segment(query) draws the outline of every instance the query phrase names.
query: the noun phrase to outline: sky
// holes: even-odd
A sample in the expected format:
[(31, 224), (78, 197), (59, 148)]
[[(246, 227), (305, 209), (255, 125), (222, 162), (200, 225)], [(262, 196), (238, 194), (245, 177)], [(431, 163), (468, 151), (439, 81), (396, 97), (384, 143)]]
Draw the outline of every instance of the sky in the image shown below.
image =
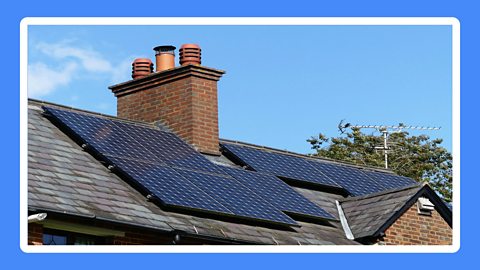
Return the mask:
[[(154, 60), (153, 47), (160, 45), (173, 45), (178, 48), (184, 43), (198, 43), (202, 48), (202, 65), (227, 71), (218, 83), (220, 137), (302, 153), (313, 153), (307, 139), (321, 132), (329, 137), (340, 135), (337, 126), (341, 120), (357, 125), (394, 125), (400, 123), (416, 126), (432, 126), (441, 127), (439, 131), (411, 132), (416, 135), (423, 133), (444, 140), (443, 146), (452, 151), (452, 51), (450, 26), (28, 26), (28, 97), (112, 115), (116, 115), (116, 99), (107, 87), (131, 79), (131, 63), (137, 57), (147, 57)], [(369, 133), (374, 130), (363, 130)]]

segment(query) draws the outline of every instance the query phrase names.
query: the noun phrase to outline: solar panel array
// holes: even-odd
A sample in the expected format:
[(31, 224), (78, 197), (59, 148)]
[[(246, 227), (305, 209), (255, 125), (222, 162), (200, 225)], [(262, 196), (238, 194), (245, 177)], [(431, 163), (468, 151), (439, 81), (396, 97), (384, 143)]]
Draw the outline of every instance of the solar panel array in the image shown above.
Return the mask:
[(285, 212), (310, 217), (328, 219), (334, 219), (334, 217), (330, 214), (310, 201), (294, 190), (287, 184), (278, 178), (272, 175), (232, 168), (225, 167), (224, 170), (251, 190), (268, 200), (271, 204)]
[(334, 217), (324, 210), (298, 193), (276, 176), (333, 188), (344, 189), (354, 196), (363, 195), (414, 184), (413, 179), (386, 173), (361, 170), (354, 167), (331, 163), (229, 143), (225, 143), (221, 146), (235, 157), (255, 170), (256, 172), (217, 166), (200, 154), (174, 134), (143, 125), (49, 107), (43, 108), (47, 112), (82, 143), (86, 143), (95, 151), (143, 190), (154, 196), (165, 205), (226, 216), (292, 226), (299, 226), (296, 222), (284, 213), (305, 216), (310, 218), (333, 219)]
[(370, 194), (386, 190), (408, 186), (416, 183), (412, 179), (405, 177), (392, 174), (363, 170), (351, 166), (326, 162), (318, 160), (314, 160), (266, 150), (230, 143), (223, 143), (222, 147), (241, 161), (259, 172), (270, 173), (280, 177), (298, 180), (302, 182), (318, 184), (333, 187), (339, 187), (344, 189), (353, 196), (358, 196)]
[(296, 222), (262, 197), (259, 196), (204, 157), (172, 133), (164, 132), (153, 128), (90, 115), (52, 108), (44, 107), (45, 111), (51, 115), (84, 143), (89, 145), (131, 180), (147, 192), (153, 195), (165, 205), (234, 217), (291, 226), (299, 226)]
[(317, 171), (306, 159), (290, 155), (273, 153), (272, 152), (264, 151), (250, 147), (223, 143), (221, 146), (234, 155), (256, 171), (270, 173), (280, 177), (288, 178), (294, 180), (298, 180), (320, 185), (333, 187), (337, 188), (341, 188), (341, 186), (321, 172)]

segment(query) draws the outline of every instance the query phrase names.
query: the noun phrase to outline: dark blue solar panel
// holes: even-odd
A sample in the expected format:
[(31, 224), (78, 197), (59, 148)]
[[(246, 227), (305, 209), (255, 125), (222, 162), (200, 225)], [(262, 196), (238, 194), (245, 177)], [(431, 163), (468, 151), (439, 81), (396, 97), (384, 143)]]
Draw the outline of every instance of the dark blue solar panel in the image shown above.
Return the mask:
[(370, 171), (365, 170), (364, 173), (377, 182), (384, 190), (393, 189), (409, 186), (416, 184), (416, 183), (417, 182), (410, 178), (393, 174), (387, 173), (378, 172)]
[(120, 158), (107, 156), (107, 158), (117, 167), (126, 174), (133, 180), (145, 188), (154, 195), (166, 205), (176, 206), (184, 208), (190, 208), (226, 214), (234, 214), (213, 198), (201, 190), (172, 168), (165, 166)]
[(227, 150), (255, 170), (261, 172), (269, 173), (281, 177), (313, 183), (328, 186), (340, 188), (339, 184), (327, 176), (310, 165), (306, 159), (285, 154), (275, 153), (244, 146), (240, 146), (235, 144), (227, 144), (225, 143), (221, 145)]
[(108, 154), (134, 158), (140, 159), (153, 154), (147, 152), (147, 150), (124, 134), (114, 123), (113, 121), (105, 118), (96, 117), (78, 113), (50, 108), (45, 108), (45, 110), (53, 115), (91, 146), (97, 151), (103, 154)]
[(180, 173), (187, 179), (208, 194), (213, 197), (237, 216), (262, 220), (278, 223), (292, 225), (298, 225), (296, 222), (269, 203), (265, 199), (258, 196), (239, 182), (233, 178), (207, 174), (192, 171), (182, 170), (176, 170)]
[(356, 196), (369, 194), (381, 191), (385, 188), (380, 185), (373, 179), (368, 176), (359, 169), (352, 167), (313, 160), (309, 161), (312, 165), (338, 183), (350, 193), (351, 195)]
[(111, 120), (79, 113), (50, 108), (44, 108), (49, 112), (66, 125), (75, 133), (83, 139), (97, 151), (105, 155), (124, 157), (158, 163), (163, 163), (168, 165), (214, 173), (223, 173), (218, 167), (193, 149), (174, 134), (155, 129), (124, 122)]
[(196, 151), (189, 145), (174, 134), (151, 128), (147, 128), (117, 121), (114, 124), (121, 129), (126, 135), (132, 138), (141, 145), (147, 149), (161, 162), (175, 167), (186, 168), (206, 172), (224, 174), (218, 167)]
[(305, 215), (306, 216), (330, 219), (334, 219), (334, 217), (324, 210), (310, 201), (294, 190), (287, 184), (275, 176), (256, 172), (224, 167), (223, 169), (229, 174), (251, 190), (268, 201), (277, 208), (283, 211), (295, 214)]

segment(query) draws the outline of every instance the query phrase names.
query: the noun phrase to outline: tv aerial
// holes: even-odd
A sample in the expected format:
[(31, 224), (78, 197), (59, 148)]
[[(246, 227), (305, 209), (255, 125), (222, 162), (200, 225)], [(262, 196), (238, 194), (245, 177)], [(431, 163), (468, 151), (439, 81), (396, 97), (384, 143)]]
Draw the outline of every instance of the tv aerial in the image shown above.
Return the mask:
[(375, 149), (383, 151), (384, 155), (385, 163), (385, 168), (388, 169), (388, 153), (393, 151), (389, 146), (388, 140), (389, 134), (393, 133), (397, 133), (401, 132), (405, 130), (429, 130), (427, 131), (440, 130), (441, 127), (417, 126), (408, 126), (401, 123), (397, 125), (353, 125), (350, 123), (344, 123), (344, 120), (341, 120), (338, 126), (339, 131), (343, 134), (347, 128), (364, 129), (375, 129), (379, 132), (383, 134), (383, 146), (376, 146)]

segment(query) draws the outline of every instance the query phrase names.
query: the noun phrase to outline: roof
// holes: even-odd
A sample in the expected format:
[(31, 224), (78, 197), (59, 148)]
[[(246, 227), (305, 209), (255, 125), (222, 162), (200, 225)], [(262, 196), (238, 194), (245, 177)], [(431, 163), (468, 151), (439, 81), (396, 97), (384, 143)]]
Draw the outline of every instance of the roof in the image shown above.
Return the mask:
[[(110, 221), (131, 226), (135, 226), (164, 231), (180, 231), (194, 235), (203, 235), (248, 243), (269, 244), (324, 244), (347, 245), (358, 244), (357, 242), (346, 239), (341, 224), (337, 221), (332, 221), (327, 225), (299, 221), (300, 227), (290, 231), (230, 222), (178, 213), (163, 210), (155, 204), (146, 200), (144, 196), (119, 177), (111, 172), (103, 165), (79, 146), (42, 115), (41, 102), (35, 101), (30, 101), (28, 111), (28, 206), (30, 211), (35, 212), (43, 211)], [(324, 196), (320, 191), (316, 197), (323, 198), (318, 200), (330, 214), (336, 215), (335, 200), (343, 198), (339, 195)], [(316, 191), (304, 190), (299, 187), (298, 191), (313, 195)]]
[[(416, 185), (363, 196), (345, 198), (345, 194), (298, 185), (293, 186), (294, 190), (335, 217), (323, 222), (313, 222), (305, 220), (296, 220), (300, 226), (288, 230), (230, 221), (220, 220), (215, 218), (168, 210), (146, 199), (145, 195), (133, 187), (86, 151), (43, 115), (42, 105), (46, 105), (76, 111), (80, 110), (34, 100), (29, 100), (28, 112), (28, 207), (31, 212), (47, 212), (105, 221), (164, 232), (180, 231), (186, 234), (202, 236), (242, 243), (271, 244), (314, 244), (355, 245), (360, 243), (347, 238), (341, 223), (337, 203), (340, 202), (349, 225), (356, 239), (376, 234), (398, 213), (417, 195), (426, 193), (437, 201), (441, 201), (429, 187)], [(210, 161), (220, 166), (241, 167), (223, 155), (218, 157), (206, 156)], [(272, 149), (262, 148), (271, 151), (275, 151), (303, 158), (341, 164), (346, 166), (359, 167), (324, 159), (320, 159)], [(82, 111), (84, 113), (151, 127), (153, 125)], [(442, 209), (442, 216), (451, 223), (451, 213)], [(361, 169), (390, 173), (380, 169), (366, 168)], [(156, 123), (157, 128), (168, 130), (164, 127)], [(223, 143), (234, 141), (222, 140)]]
[(370, 237), (375, 237), (382, 233), (402, 214), (421, 196), (425, 196), (434, 202), (435, 207), (451, 227), (451, 212), (448, 207), (428, 185), (424, 184), (417, 184), (411, 186), (363, 196), (346, 198), (339, 201), (349, 227), (355, 239)]

